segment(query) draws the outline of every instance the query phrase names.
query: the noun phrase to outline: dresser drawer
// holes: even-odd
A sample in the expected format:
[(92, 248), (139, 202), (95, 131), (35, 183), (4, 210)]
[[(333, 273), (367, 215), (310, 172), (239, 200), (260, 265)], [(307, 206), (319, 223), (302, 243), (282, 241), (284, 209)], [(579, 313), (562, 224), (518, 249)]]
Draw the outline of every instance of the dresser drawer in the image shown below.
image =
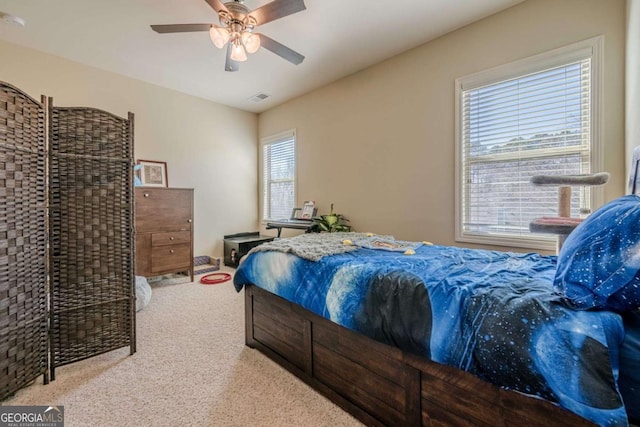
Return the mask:
[(136, 187), (135, 192), (136, 226), (138, 232), (155, 232), (177, 230), (191, 230), (193, 215), (193, 189), (160, 188)]
[(151, 238), (151, 243), (152, 247), (169, 245), (186, 243), (190, 243), (191, 239), (191, 231), (175, 231), (177, 232), (172, 232), (152, 233)]
[(189, 268), (191, 263), (191, 243), (182, 244), (152, 247), (151, 252), (151, 270), (154, 272), (159, 272), (182, 267)]

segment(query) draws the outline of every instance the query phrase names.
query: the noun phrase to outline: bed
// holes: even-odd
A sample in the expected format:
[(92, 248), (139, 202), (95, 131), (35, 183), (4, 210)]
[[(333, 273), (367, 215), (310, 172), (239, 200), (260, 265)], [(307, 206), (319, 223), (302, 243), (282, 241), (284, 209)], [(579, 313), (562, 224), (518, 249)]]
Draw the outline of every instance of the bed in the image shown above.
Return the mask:
[(640, 197), (627, 195), (591, 215), (567, 240), (559, 257), (438, 246), (422, 242), (399, 242), (390, 237), (352, 233), (305, 235), (261, 245), (244, 258), (233, 279), (237, 290), (246, 289), (246, 345), (257, 348), (368, 425), (599, 425), (622, 426), (637, 420), (640, 403), (640, 289), (638, 246), (640, 239)]

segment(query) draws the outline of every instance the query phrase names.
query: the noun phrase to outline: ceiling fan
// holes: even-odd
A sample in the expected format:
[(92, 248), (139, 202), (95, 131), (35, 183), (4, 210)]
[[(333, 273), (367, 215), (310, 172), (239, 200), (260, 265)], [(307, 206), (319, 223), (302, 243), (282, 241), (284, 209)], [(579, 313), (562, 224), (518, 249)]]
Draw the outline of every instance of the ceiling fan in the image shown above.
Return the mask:
[(224, 3), (219, 0), (205, 0), (218, 14), (220, 25), (210, 24), (185, 24), (151, 25), (152, 29), (158, 33), (171, 33), (209, 31), (212, 41), (216, 47), (223, 48), (228, 41), (225, 67), (225, 71), (238, 71), (239, 63), (247, 60), (247, 53), (255, 53), (261, 46), (296, 65), (300, 64), (304, 60), (304, 56), (282, 44), (260, 33), (255, 33), (254, 29), (258, 26), (298, 12), (307, 9), (303, 0), (275, 0), (263, 6), (251, 11), (243, 4), (243, 0), (235, 0)]

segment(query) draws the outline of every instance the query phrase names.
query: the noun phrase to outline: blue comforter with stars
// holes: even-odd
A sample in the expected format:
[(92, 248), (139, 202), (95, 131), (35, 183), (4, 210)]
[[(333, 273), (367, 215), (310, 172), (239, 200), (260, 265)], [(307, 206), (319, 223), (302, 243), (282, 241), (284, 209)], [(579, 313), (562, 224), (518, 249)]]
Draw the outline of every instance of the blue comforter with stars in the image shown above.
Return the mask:
[(621, 315), (607, 311), (575, 311), (565, 306), (553, 288), (557, 257), (428, 245), (417, 247), (414, 254), (363, 248), (351, 252), (324, 257), (315, 263), (288, 253), (271, 251), (255, 252), (244, 259), (233, 278), (237, 290), (250, 283), (280, 296), (334, 322), (380, 341), (429, 358), (436, 362), (454, 366), (500, 386), (547, 399), (600, 425), (613, 426), (628, 426), (624, 402), (618, 388), (620, 346), (626, 336)]

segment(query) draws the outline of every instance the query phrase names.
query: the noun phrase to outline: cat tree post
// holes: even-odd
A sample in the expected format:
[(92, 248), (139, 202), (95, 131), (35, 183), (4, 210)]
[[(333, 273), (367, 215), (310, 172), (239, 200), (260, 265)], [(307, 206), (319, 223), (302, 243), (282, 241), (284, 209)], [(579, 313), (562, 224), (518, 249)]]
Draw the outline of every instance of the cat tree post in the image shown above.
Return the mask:
[(571, 186), (591, 186), (602, 185), (608, 182), (609, 174), (605, 172), (592, 174), (555, 176), (551, 175), (538, 175), (531, 178), (531, 184), (538, 186), (543, 186), (558, 185), (558, 209), (556, 217), (544, 217), (535, 219), (531, 222), (529, 227), (531, 232), (557, 234), (557, 251), (559, 252), (565, 240), (569, 234), (583, 220), (578, 217), (571, 217)]
[[(571, 218), (571, 195), (572, 191), (570, 186), (562, 185), (558, 188), (558, 216), (561, 218)], [(567, 237), (569, 233), (565, 234), (557, 234), (557, 252), (559, 252)]]
[(558, 190), (558, 217), (571, 217), (571, 186), (560, 186)]

